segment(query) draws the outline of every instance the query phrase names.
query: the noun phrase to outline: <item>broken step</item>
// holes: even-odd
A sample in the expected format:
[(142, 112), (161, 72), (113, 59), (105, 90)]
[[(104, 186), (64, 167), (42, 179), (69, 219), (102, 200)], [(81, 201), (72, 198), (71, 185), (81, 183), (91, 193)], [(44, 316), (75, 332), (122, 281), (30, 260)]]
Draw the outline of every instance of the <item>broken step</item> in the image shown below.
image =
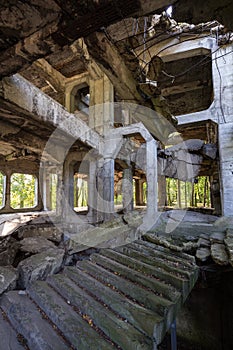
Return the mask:
[[(29, 295), (39, 306), (52, 321), (64, 334), (66, 338), (75, 348), (84, 350), (89, 349), (103, 349), (107, 350), (112, 348), (109, 343), (104, 340), (82, 317), (81, 315), (74, 311), (72, 307), (55, 291), (44, 281), (36, 281), (29, 289)], [(66, 277), (61, 275), (61, 280), (60, 282), (61, 288), (63, 284), (63, 279), (66, 280)]]
[(27, 340), (27, 344), (30, 349), (37, 350), (69, 350), (70, 347), (56, 331), (54, 328), (42, 314), (37, 307), (29, 298), (25, 293), (22, 294), (17, 291), (11, 291), (4, 294), (1, 300), (0, 306), (6, 314), (12, 325), (14, 325), (15, 330), (23, 336)]
[[(105, 305), (112, 310), (127, 322), (131, 323), (136, 328), (150, 337), (154, 337), (158, 345), (161, 342), (166, 331), (163, 317), (145, 308), (131, 300), (92, 277), (83, 271), (75, 267), (66, 267), (63, 272), (68, 277), (79, 286), (95, 296), (103, 305)], [(60, 275), (56, 275), (48, 279), (49, 283), (58, 288), (60, 285)]]
[(166, 284), (161, 280), (156, 279), (152, 277), (148, 277), (141, 273), (121, 264), (114, 260), (114, 252), (107, 250), (102, 249), (100, 253), (95, 261), (100, 265), (105, 268), (112, 270), (114, 274), (119, 275), (133, 282), (141, 285), (144, 287), (148, 288), (159, 295), (172, 301), (178, 303), (181, 296), (181, 293), (174, 288), (170, 285)]
[(192, 255), (182, 252), (173, 251), (168, 248), (162, 246), (152, 242), (150, 242), (146, 240), (139, 240), (135, 242), (137, 242), (146, 246), (150, 247), (155, 250), (161, 252), (168, 254), (170, 256), (181, 259), (182, 261), (186, 261), (188, 264), (195, 265), (195, 259)]
[[(51, 284), (58, 292), (62, 294), (65, 299), (74, 307), (78, 308), (84, 317), (86, 317), (90, 324), (98, 328), (111, 340), (125, 350), (137, 349), (142, 350), (151, 350), (153, 345), (152, 340), (136, 329), (132, 325), (118, 317), (98, 301), (78, 286), (67, 277), (61, 275), (61, 278), (53, 276), (49, 280)], [(102, 350), (102, 347), (98, 347), (94, 342), (93, 346), (84, 348), (83, 349), (96, 349)], [(81, 327), (80, 331), (82, 331)]]
[(1, 343), (0, 348), (3, 350), (25, 350), (25, 348), (20, 341), (20, 335), (15, 332), (6, 319), (4, 319), (3, 315), (0, 308), (0, 335)]
[(130, 257), (132, 257), (138, 259), (143, 262), (147, 264), (159, 267), (172, 274), (177, 275), (189, 281), (193, 280), (192, 279), (193, 273), (180, 268), (175, 265), (165, 258), (162, 259), (155, 256), (153, 257), (149, 256), (146, 254), (136, 249), (132, 245), (129, 245), (125, 246), (116, 248), (116, 251), (120, 252)]
[(176, 255), (170, 255), (169, 253), (165, 253), (154, 249), (154, 247), (146, 245), (143, 241), (138, 240), (127, 246), (137, 250), (149, 256), (153, 257), (157, 257), (161, 259), (165, 259), (170, 264), (177, 267), (191, 272), (195, 269), (193, 264), (191, 265), (185, 260), (175, 256)]
[(139, 272), (140, 272), (149, 277), (152, 276), (157, 279), (161, 280), (164, 283), (169, 284), (177, 289), (182, 292), (183, 301), (185, 300), (190, 291), (189, 286), (189, 282), (185, 277), (185, 279), (177, 275), (172, 274), (166, 271), (159, 267), (151, 265), (146, 264), (137, 259), (128, 256), (118, 252), (109, 249), (107, 250), (103, 250), (105, 255), (108, 255), (112, 259), (117, 262), (121, 263), (121, 264)]

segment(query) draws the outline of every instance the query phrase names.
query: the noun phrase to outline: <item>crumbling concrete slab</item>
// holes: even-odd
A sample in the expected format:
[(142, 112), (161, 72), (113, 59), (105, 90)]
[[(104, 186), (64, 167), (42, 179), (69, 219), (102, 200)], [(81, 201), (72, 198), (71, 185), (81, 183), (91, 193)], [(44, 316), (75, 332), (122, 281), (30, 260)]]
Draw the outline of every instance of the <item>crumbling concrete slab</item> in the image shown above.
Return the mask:
[(56, 225), (57, 226), (47, 226), (39, 223), (34, 225), (26, 225), (19, 229), (18, 232), (18, 236), (19, 238), (36, 237), (40, 236), (52, 241), (55, 242), (59, 243), (62, 239), (62, 228), (60, 228)]
[(114, 228), (110, 227), (98, 227), (82, 232), (78, 234), (66, 234), (66, 237), (69, 237), (69, 241), (67, 244), (67, 248), (70, 255), (93, 247), (98, 248), (113, 248), (119, 246), (124, 245), (131, 242), (138, 238), (135, 228), (131, 228), (127, 225), (121, 224)]
[(15, 259), (17, 251), (18, 251), (19, 247), (19, 245), (17, 241), (13, 238), (9, 236), (8, 237), (2, 238), (0, 241), (0, 266), (3, 266), (12, 265)]
[(225, 233), (223, 232), (215, 232), (210, 235), (210, 239), (211, 243), (223, 243), (225, 237)]
[(228, 255), (224, 244), (218, 243), (213, 243), (211, 246), (211, 255), (213, 259), (217, 264), (222, 265), (228, 265), (229, 261)]
[(26, 252), (34, 254), (43, 252), (51, 248), (56, 248), (56, 246), (51, 242), (45, 238), (41, 237), (27, 237), (20, 241), (20, 249), (22, 252)]
[(200, 237), (197, 244), (198, 244), (199, 247), (203, 247), (207, 248), (210, 247), (211, 244), (209, 239), (207, 239)]
[(16, 287), (17, 277), (17, 270), (12, 267), (13, 266), (4, 266), (6, 267), (0, 266), (0, 295), (6, 291), (14, 289)]
[(49, 275), (50, 275), (59, 271), (62, 265), (63, 261), (64, 254), (64, 250), (58, 249), (51, 249), (46, 251), (32, 256), (20, 262), (18, 266), (19, 278), (18, 283), (21, 289), (25, 288), (30, 285), (33, 281), (37, 280), (41, 280), (45, 279)]
[[(229, 255), (229, 261), (232, 266), (233, 266), (233, 236), (229, 236), (227, 233), (227, 237), (224, 241), (228, 255)], [(231, 232), (232, 234), (232, 231)]]

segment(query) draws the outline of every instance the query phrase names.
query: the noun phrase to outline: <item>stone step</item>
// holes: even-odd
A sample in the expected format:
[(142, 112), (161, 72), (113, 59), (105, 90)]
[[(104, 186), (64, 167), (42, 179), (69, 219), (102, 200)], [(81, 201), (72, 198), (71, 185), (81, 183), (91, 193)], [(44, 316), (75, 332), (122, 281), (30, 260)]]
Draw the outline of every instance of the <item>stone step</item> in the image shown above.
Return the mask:
[(114, 273), (119, 275), (134, 283), (136, 283), (151, 290), (158, 295), (171, 301), (178, 303), (181, 296), (181, 293), (176, 290), (176, 289), (171, 287), (171, 286), (164, 283), (160, 280), (158, 280), (152, 277), (148, 277), (143, 274), (117, 262), (111, 259), (111, 250), (101, 250), (101, 254), (98, 254), (96, 262), (103, 267), (114, 272)]
[(190, 277), (190, 273), (181, 269), (176, 267), (175, 264), (173, 264), (165, 259), (161, 259), (156, 257), (151, 257), (137, 250), (133, 247), (129, 245), (121, 247), (117, 248), (116, 247), (116, 251), (121, 252), (121, 253), (133, 258), (140, 259), (140, 261), (150, 265), (157, 266), (174, 275), (177, 275), (182, 278), (188, 281)]
[(184, 278), (188, 278), (190, 286), (193, 287), (196, 281), (195, 267), (188, 265), (177, 259), (171, 258), (166, 254), (160, 254), (154, 253), (153, 249), (148, 248), (141, 245), (136, 242), (129, 244), (123, 248), (121, 247), (117, 249), (118, 251), (127, 252), (129, 248), (130, 255), (134, 252), (133, 254), (138, 253), (140, 257), (141, 261), (148, 263), (148, 260), (152, 264), (163, 268), (168, 271), (172, 272), (176, 274), (180, 274)]
[(141, 252), (152, 257), (157, 257), (162, 259), (166, 259), (167, 262), (173, 266), (189, 271), (193, 271), (194, 267), (194, 266), (182, 259), (173, 255), (173, 256), (167, 253), (161, 252), (157, 250), (156, 250), (151, 246), (146, 245), (142, 243), (138, 240), (129, 245), (128, 246)]
[[(39, 306), (58, 328), (64, 333), (66, 338), (75, 348), (82, 349), (90, 349), (94, 348), (101, 349), (110, 349), (112, 345), (107, 342), (83, 319), (81, 315), (74, 311), (70, 305), (56, 292), (44, 281), (37, 281), (30, 287), (28, 291), (30, 296)], [(61, 279), (61, 286), (64, 278), (62, 275), (59, 275)]]
[(21, 294), (17, 291), (11, 291), (4, 294), (2, 298), (0, 303), (0, 307), (3, 309), (11, 323), (13, 324), (17, 332), (21, 334), (27, 340), (27, 344), (30, 349), (37, 350), (68, 350), (69, 346), (64, 340), (56, 331), (48, 321), (42, 314), (34, 303), (30, 299), (26, 294)]
[(182, 259), (183, 260), (187, 261), (190, 263), (195, 265), (195, 260), (194, 256), (191, 255), (183, 252), (179, 252), (175, 251), (174, 253), (174, 251), (170, 249), (157, 244), (158, 243), (154, 243), (156, 242), (145, 240), (147, 239), (145, 238), (149, 236), (143, 236), (143, 240), (140, 242), (151, 245), (153, 248), (162, 252), (165, 252), (172, 256), (176, 256)]
[[(82, 314), (89, 320), (90, 324), (97, 327), (111, 340), (125, 350), (137, 349), (140, 350), (151, 350), (153, 346), (152, 340), (136, 329), (129, 323), (119, 317), (109, 309), (79, 287), (67, 277), (63, 276), (52, 276), (49, 280), (52, 285), (58, 292), (62, 294), (65, 299), (69, 301), (71, 305), (79, 309)], [(87, 347), (84, 349), (103, 349), (95, 345), (94, 347)], [(98, 274), (98, 271), (94, 272)]]
[(94, 263), (97, 258), (98, 253), (92, 255), (93, 262), (83, 261), (78, 264), (78, 267), (88, 273), (94, 278), (98, 273), (98, 279), (104, 283), (105, 283), (118, 291), (128, 297), (147, 308), (153, 311), (163, 317), (167, 316), (169, 320), (172, 318), (174, 311), (174, 303), (166, 299), (159, 297), (154, 293), (129, 281), (127, 281), (119, 276), (106, 270), (106, 269)]
[(196, 265), (194, 256), (191, 255), (184, 252), (175, 252), (171, 250), (170, 249), (149, 241), (142, 239), (144, 240), (140, 240), (136, 241), (138, 243), (145, 246), (152, 248), (152, 249), (162, 253), (166, 253), (169, 257), (175, 257), (176, 259), (180, 259), (186, 263), (192, 266), (194, 266)]
[(162, 269), (162, 268), (147, 264), (144, 263), (137, 259), (128, 256), (118, 252), (114, 250), (105, 250), (105, 254), (106, 254), (110, 257), (117, 262), (121, 263), (121, 264), (134, 270), (135, 271), (141, 272), (145, 275), (149, 277), (153, 276), (155, 278), (161, 281), (169, 286), (170, 285), (175, 288), (181, 291), (184, 302), (189, 292), (189, 285), (188, 280), (176, 275), (170, 273)]
[(13, 329), (7, 320), (5, 320), (0, 309), (0, 338), (1, 340), (0, 345), (0, 349), (5, 350), (25, 350), (25, 348), (20, 341), (20, 337)]
[[(97, 280), (78, 268), (70, 267), (66, 267), (64, 270), (64, 274), (68, 276), (73, 282), (90, 293), (95, 295), (98, 300), (116, 313), (122, 318), (131, 324), (137, 329), (144, 333), (150, 337), (154, 337), (157, 341), (159, 343), (163, 337), (166, 331), (164, 324), (164, 319), (160, 316), (154, 312), (143, 307), (102, 283)], [(57, 283), (55, 284), (59, 285), (59, 275), (52, 277), (52, 284)]]

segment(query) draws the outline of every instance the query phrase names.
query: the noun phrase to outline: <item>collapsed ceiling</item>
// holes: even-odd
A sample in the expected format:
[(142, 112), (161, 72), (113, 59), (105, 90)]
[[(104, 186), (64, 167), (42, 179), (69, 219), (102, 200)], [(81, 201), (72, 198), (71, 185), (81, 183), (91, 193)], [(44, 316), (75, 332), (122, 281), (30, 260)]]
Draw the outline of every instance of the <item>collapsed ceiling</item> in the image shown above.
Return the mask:
[[(133, 101), (162, 112), (172, 123), (176, 122), (173, 116), (207, 108), (211, 102), (212, 94), (211, 61), (207, 55), (207, 60), (201, 71), (193, 70), (179, 77), (180, 73), (200, 60), (201, 56), (163, 63), (160, 59), (153, 62), (153, 48), (171, 36), (178, 34), (174, 30), (174, 25), (180, 36), (189, 34), (198, 35), (215, 35), (210, 29), (216, 28), (216, 8), (215, 1), (210, 1), (213, 11), (207, 14), (204, 6), (206, 18), (212, 21), (206, 25), (186, 26), (170, 21), (162, 12), (165, 8), (175, 2), (174, 10), (179, 19), (189, 19), (196, 23), (203, 19), (203, 14), (199, 11), (199, 18), (195, 7), (190, 0), (174, 1), (161, 0), (157, 1), (141, 0), (107, 1), (69, 1), (63, 2), (59, 0), (37, 1), (21, 1), (11, 0), (0, 5), (0, 76), (3, 78), (17, 72), (55, 100), (64, 105), (66, 84), (83, 74), (88, 74), (94, 79), (98, 78), (99, 66), (113, 83), (116, 90), (116, 99)], [(1, 156), (13, 158), (27, 155), (31, 159), (39, 158), (44, 145), (53, 129), (49, 124), (39, 122), (24, 113), (15, 106), (1, 98), (0, 116), (1, 120)], [(227, 12), (232, 5), (227, 4), (220, 12), (220, 19), (230, 27)], [(170, 108), (168, 110), (166, 101), (161, 100), (161, 93), (165, 96)], [(146, 84), (157, 80), (159, 85)], [(157, 17), (153, 16), (155, 12), (161, 13)], [(175, 84), (172, 77), (176, 77)]]

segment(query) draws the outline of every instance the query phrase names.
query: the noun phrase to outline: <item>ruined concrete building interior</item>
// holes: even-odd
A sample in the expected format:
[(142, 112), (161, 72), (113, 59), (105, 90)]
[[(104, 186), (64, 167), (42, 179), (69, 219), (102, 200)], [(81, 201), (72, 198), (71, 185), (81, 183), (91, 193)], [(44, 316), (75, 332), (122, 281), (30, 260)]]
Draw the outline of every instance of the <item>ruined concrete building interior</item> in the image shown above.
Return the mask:
[(175, 350), (233, 350), (233, 217), (233, 3), (228, 0), (169, 0), (90, 0), (86, 1), (36, 0), (10, 0), (0, 2), (0, 312), (0, 350), (64, 350), (68, 349)]

